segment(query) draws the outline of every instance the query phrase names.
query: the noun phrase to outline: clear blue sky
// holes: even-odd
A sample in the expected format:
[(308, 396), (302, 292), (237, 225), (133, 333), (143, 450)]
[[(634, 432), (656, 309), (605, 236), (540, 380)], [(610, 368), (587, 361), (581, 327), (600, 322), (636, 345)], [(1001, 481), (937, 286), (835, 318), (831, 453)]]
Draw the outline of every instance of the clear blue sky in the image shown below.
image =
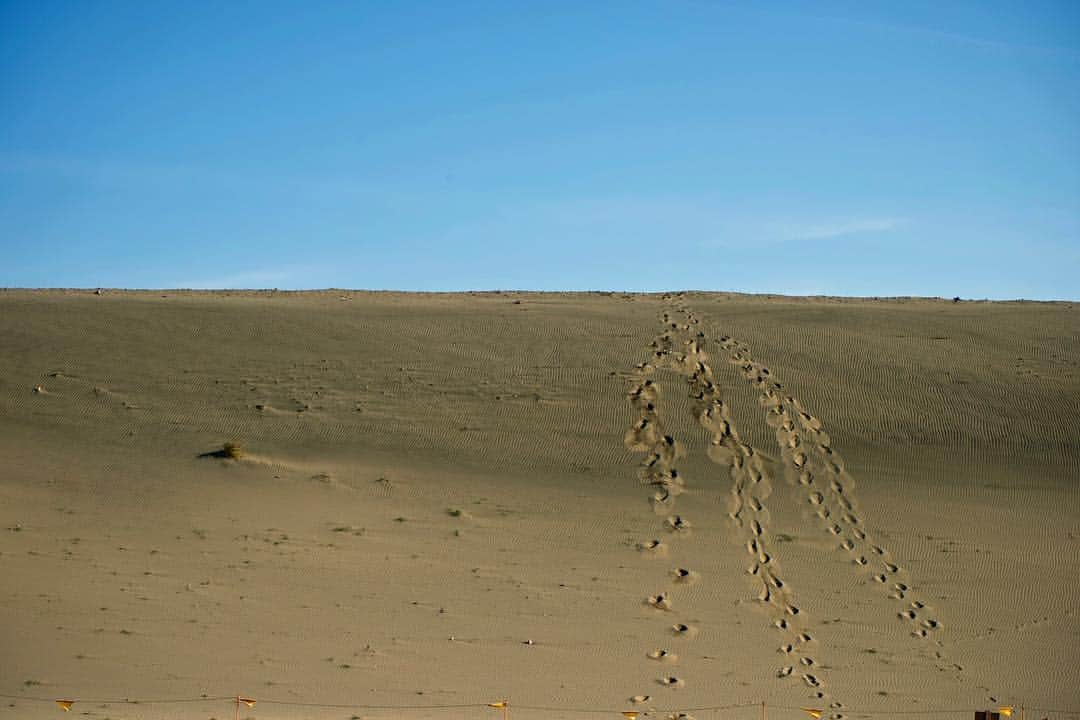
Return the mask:
[(64, 2), (0, 0), (0, 286), (374, 288), (445, 290), (481, 288), (654, 290), (684, 288), (811, 294), (1080, 298), (1080, 2), (1062, 2), (566, 2)]

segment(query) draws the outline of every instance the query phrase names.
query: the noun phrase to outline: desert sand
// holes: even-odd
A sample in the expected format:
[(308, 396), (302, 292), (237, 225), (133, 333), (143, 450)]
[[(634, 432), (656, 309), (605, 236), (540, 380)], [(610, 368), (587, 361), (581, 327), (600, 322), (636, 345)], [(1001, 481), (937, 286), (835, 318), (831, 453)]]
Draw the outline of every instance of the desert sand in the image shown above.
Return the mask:
[[(806, 718), (805, 707), (839, 719), (913, 713), (926, 718), (970, 718), (971, 710), (1023, 705), (1027, 718), (1066, 718), (1080, 706), (1080, 310), (1069, 303), (763, 297), (708, 293), (658, 295), (490, 293), (461, 294), (0, 290), (0, 718), (61, 717), (52, 699), (74, 699), (70, 718), (234, 718), (236, 695), (256, 699), (243, 718), (502, 718), (487, 702), (508, 701), (510, 717), (618, 717), (621, 709), (646, 717), (745, 718)], [(239, 458), (219, 452), (228, 441), (239, 444)]]

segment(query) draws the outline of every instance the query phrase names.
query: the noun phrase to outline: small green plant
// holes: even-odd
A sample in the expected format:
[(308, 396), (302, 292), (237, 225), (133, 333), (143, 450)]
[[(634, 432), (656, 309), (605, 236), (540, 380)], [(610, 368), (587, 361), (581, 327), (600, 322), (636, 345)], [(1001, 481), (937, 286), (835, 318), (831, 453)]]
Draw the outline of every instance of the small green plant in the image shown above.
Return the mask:
[(463, 511), (461, 509), (453, 508), (449, 508), (447, 511), (448, 515), (455, 518), (463, 516)]
[(407, 517), (400, 516), (395, 518), (394, 519), (395, 522), (403, 523), (407, 521)]

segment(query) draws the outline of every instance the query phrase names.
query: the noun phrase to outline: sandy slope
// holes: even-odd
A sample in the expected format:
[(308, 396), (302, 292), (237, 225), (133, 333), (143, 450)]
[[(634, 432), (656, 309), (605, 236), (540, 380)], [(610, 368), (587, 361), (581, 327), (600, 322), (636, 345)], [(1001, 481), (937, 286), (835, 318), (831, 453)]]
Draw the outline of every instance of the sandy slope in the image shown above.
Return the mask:
[[(1016, 705), (1080, 710), (1080, 310), (1066, 304), (814, 300), (697, 294), (674, 296), (491, 294), (465, 295), (0, 291), (0, 643), (0, 694), (81, 699), (71, 711), (95, 718), (232, 718), (229, 703), (103, 705), (85, 700), (250, 695), (262, 701), (242, 718), (500, 717), (490, 708), (388, 710), (274, 705), (270, 700), (348, 705), (462, 705), (510, 697), (513, 717), (585, 717), (580, 713), (523, 707), (630, 709), (632, 695), (650, 695), (637, 709), (673, 710), (769, 701), (771, 717), (802, 717), (800, 705), (851, 718), (875, 712)], [(57, 717), (50, 703), (4, 699), (0, 718)], [(228, 440), (243, 442), (242, 461), (197, 457)], [(758, 717), (757, 708), (691, 712), (696, 717)]]

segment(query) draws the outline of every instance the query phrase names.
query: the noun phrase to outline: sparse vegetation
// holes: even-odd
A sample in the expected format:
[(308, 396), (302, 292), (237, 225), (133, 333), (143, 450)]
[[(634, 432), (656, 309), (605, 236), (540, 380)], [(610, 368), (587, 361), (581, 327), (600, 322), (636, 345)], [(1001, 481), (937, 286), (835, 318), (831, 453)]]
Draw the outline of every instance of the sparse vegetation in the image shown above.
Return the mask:
[(214, 458), (238, 460), (242, 458), (244, 454), (240, 443), (233, 441), (224, 442), (221, 449), (205, 452), (198, 455), (199, 458)]
[(450, 508), (447, 510), (447, 514), (455, 518), (463, 516), (463, 511), (460, 509), (454, 508)]

